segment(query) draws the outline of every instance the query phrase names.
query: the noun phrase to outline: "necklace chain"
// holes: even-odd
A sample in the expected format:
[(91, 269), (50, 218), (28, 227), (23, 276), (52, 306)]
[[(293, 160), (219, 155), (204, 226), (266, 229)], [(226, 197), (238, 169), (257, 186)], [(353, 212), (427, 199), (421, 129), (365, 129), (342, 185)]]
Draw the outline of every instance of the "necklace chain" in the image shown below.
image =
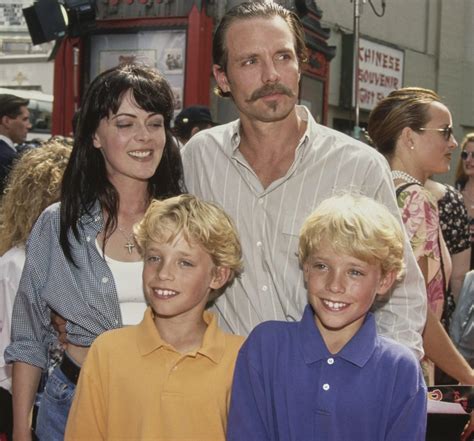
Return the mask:
[(400, 179), (408, 183), (414, 183), (423, 186), (423, 185), (420, 181), (409, 174), (403, 171), (396, 170), (392, 170), (391, 174), (393, 179)]
[(126, 240), (126, 242), (124, 246), (124, 248), (127, 248), (129, 254), (132, 254), (134, 247), (135, 249), (135, 245), (133, 242), (133, 232), (129, 234), (127, 234), (127, 232), (119, 226), (117, 227), (119, 231), (123, 236)]

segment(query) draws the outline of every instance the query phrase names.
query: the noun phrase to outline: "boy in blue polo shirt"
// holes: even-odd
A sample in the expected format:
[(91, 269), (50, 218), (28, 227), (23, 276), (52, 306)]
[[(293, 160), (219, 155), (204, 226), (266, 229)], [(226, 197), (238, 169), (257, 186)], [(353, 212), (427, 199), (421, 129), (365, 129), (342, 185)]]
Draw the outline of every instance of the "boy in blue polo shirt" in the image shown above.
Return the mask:
[(356, 441), (421, 441), (425, 439), (426, 421), (426, 388), (418, 361), (408, 348), (377, 334), (374, 317), (369, 311), (377, 295), (386, 295), (403, 270), (403, 232), (401, 226), (385, 207), (373, 200), (362, 196), (342, 195), (325, 200), (304, 223), (300, 235), (299, 256), (308, 293), (309, 303), (300, 322), (266, 322), (256, 327), (240, 350), (234, 375), (227, 435), (227, 441), (313, 440)]

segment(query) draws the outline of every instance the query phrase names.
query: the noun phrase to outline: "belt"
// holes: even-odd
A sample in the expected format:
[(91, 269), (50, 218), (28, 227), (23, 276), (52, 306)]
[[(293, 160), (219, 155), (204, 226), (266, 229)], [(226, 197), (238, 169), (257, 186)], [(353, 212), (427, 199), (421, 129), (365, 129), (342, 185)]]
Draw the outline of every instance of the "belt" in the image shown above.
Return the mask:
[(78, 380), (81, 368), (68, 356), (66, 352), (64, 352), (62, 360), (59, 366), (60, 369), (67, 378), (75, 385), (77, 385)]

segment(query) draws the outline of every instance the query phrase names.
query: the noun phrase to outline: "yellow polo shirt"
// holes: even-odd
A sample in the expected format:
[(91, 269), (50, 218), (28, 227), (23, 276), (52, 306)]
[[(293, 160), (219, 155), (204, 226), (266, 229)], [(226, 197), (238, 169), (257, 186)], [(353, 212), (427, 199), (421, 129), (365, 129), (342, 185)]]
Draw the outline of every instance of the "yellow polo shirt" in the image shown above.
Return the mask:
[(107, 332), (97, 338), (91, 347), (81, 371), (75, 397), (68, 419), (65, 440), (160, 440), (201, 441), (225, 440), (227, 418), (234, 367), (237, 355), (244, 338), (225, 333), (217, 327), (217, 318), (210, 312), (204, 312), (204, 318), (208, 326), (204, 336), (202, 347), (193, 353), (180, 354), (173, 347), (162, 340), (154, 323), (151, 309), (147, 308), (141, 324)]

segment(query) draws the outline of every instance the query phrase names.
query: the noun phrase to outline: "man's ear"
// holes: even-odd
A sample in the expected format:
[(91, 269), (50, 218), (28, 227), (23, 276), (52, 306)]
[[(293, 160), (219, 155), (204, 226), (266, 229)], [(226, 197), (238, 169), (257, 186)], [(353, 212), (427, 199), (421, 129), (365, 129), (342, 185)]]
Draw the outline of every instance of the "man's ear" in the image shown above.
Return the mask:
[(231, 269), (228, 267), (221, 266), (217, 266), (214, 270), (213, 278), (212, 279), (210, 284), (210, 288), (214, 290), (217, 290), (223, 287), (227, 282), (228, 281), (231, 274)]
[(230, 92), (230, 88), (227, 76), (224, 70), (220, 65), (214, 64), (212, 68), (213, 74), (217, 84), (220, 89), (225, 93)]
[(191, 137), (193, 136), (200, 131), (200, 128), (198, 126), (194, 126), (191, 130)]
[(395, 270), (392, 270), (383, 275), (380, 281), (379, 280), (379, 285), (377, 291), (377, 295), (381, 295), (382, 296), (387, 293), (392, 286), (396, 279), (397, 273)]
[(0, 125), (1, 125), (7, 128), (9, 125), (11, 118), (6, 115), (3, 115), (0, 119)]

